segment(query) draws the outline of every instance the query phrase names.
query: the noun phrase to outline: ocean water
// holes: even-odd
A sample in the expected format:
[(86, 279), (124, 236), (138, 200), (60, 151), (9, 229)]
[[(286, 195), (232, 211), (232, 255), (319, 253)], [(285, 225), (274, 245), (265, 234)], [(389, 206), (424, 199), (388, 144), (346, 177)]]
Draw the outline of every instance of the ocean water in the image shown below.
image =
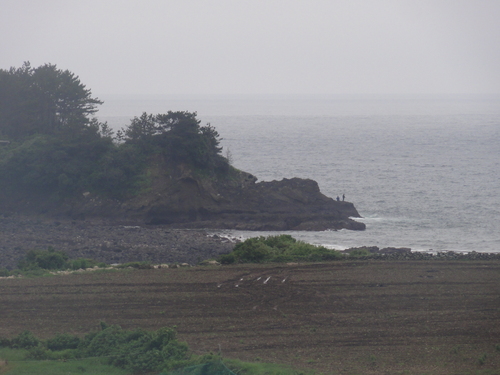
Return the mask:
[[(156, 114), (174, 110), (196, 111), (202, 123), (210, 122), (220, 133), (225, 153), (229, 154), (234, 166), (255, 175), (260, 180), (265, 181), (296, 177), (315, 179), (324, 194), (334, 198), (345, 194), (347, 201), (353, 202), (367, 227), (366, 231), (283, 232), (310, 243), (341, 249), (357, 246), (408, 247), (415, 251), (457, 251), (500, 252), (500, 96), (457, 96), (261, 96), (123, 97), (99, 98), (105, 101), (97, 116), (116, 129), (126, 126), (131, 118), (145, 112)], [(278, 232), (226, 231), (218, 233), (239, 238), (273, 234)]]

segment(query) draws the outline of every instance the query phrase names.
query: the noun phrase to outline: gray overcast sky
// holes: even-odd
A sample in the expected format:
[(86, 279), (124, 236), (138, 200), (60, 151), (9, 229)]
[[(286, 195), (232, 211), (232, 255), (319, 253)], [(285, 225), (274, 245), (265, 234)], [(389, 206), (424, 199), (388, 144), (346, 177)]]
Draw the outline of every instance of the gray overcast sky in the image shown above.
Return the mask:
[(500, 0), (235, 0), (0, 0), (0, 68), (18, 67), (28, 60), (34, 67), (48, 62), (76, 73), (96, 97), (111, 94), (337, 94), (500, 93)]

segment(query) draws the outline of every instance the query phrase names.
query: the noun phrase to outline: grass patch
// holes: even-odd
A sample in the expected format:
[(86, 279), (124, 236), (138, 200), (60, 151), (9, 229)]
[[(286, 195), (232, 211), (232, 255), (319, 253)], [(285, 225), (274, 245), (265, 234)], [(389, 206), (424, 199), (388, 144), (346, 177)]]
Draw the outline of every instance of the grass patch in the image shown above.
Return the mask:
[(25, 360), (27, 354), (27, 350), (15, 349), (4, 347), (0, 347), (0, 358), (4, 360), (13, 361), (21, 361)]
[(124, 375), (130, 373), (125, 370), (106, 364), (106, 359), (94, 358), (90, 358), (67, 361), (65, 362), (57, 360), (45, 360), (41, 361), (31, 360), (26, 360), (28, 351), (24, 349), (0, 348), (0, 360), (8, 363), (0, 365), (0, 374), (13, 375), (43, 375), (47, 374), (56, 375), (79, 374), (108, 375)]
[(265, 363), (260, 362), (256, 363), (243, 362), (238, 360), (232, 359), (227, 359), (223, 362), (230, 370), (239, 375), (307, 375), (311, 375), (315, 372), (310, 372), (298, 371), (286, 366), (277, 364)]
[(67, 361), (66, 362), (53, 360), (33, 361), (26, 361), (12, 360), (5, 356), (5, 358), (8, 362), (7, 372), (3, 373), (6, 375), (44, 375), (48, 374), (55, 375), (80, 374), (105, 375), (126, 375), (131, 373), (127, 370), (121, 369), (105, 363), (105, 359), (95, 358), (91, 358)]
[[(0, 374), (11, 375), (43, 375), (47, 374), (56, 375), (79, 374), (104, 375), (130, 375), (130, 371), (110, 365), (108, 359), (104, 357), (100, 357), (79, 359), (74, 359), (65, 361), (57, 360), (26, 360), (27, 350), (22, 349), (0, 348), (0, 358), (7, 361), (7, 365), (0, 368)], [(315, 372), (296, 371), (289, 367), (283, 365), (267, 363), (254, 363), (244, 362), (233, 359), (228, 359), (223, 361), (225, 366), (238, 375), (311, 375)], [(170, 372), (176, 374), (179, 370)]]

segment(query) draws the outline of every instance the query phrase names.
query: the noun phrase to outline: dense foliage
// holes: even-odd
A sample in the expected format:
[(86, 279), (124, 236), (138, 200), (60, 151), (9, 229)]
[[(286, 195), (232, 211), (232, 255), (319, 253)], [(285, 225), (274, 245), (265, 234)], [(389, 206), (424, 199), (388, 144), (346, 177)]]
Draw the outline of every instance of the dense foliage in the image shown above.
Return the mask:
[(183, 163), (206, 173), (227, 173), (230, 163), (221, 155), (220, 136), (210, 124), (201, 127), (196, 112), (170, 112), (154, 115), (145, 113), (133, 119), (129, 125), (117, 133), (116, 138), (106, 123), (101, 123), (93, 117), (102, 102), (94, 97), (73, 73), (47, 64), (34, 69), (26, 62), (20, 69), (0, 70), (0, 153), (0, 199), (12, 197), (45, 197), (56, 199), (78, 196), (87, 192), (114, 199), (125, 199), (139, 192), (148, 186), (148, 166), (159, 158), (165, 163)]
[(173, 112), (169, 111), (165, 114), (152, 115), (144, 112), (140, 117), (133, 118), (129, 126), (118, 133), (118, 137), (129, 144), (137, 146), (148, 153), (159, 153), (171, 161), (188, 163), (199, 168), (207, 169), (211, 171), (228, 169), (227, 159), (221, 155), (220, 138), (218, 132), (209, 124), (202, 126), (196, 116), (196, 112), (192, 113), (184, 111)]
[(84, 258), (70, 259), (66, 253), (62, 251), (56, 251), (54, 248), (50, 247), (46, 250), (31, 250), (19, 261), (17, 269), (11, 271), (4, 269), (0, 269), (0, 277), (15, 275), (38, 276), (48, 273), (47, 271), (76, 270), (98, 267), (102, 268), (107, 266), (105, 263), (96, 261), (97, 260)]
[(62, 251), (57, 251), (50, 247), (46, 250), (32, 250), (27, 253), (26, 256), (21, 259), (18, 265), (18, 269), (25, 271), (41, 269), (44, 270), (74, 270), (91, 268), (96, 266), (105, 267), (107, 264), (98, 262), (92, 259), (80, 258), (70, 260), (67, 254)]
[(188, 344), (177, 341), (176, 332), (173, 328), (165, 327), (153, 332), (138, 329), (131, 331), (123, 329), (119, 326), (102, 323), (100, 331), (91, 332), (82, 338), (69, 334), (59, 334), (47, 340), (41, 340), (37, 338), (29, 331), (25, 331), (12, 339), (0, 338), (0, 347), (6, 347), (28, 350), (27, 358), (32, 359), (69, 359), (93, 357), (107, 357), (110, 364), (137, 373), (141, 372), (162, 371), (197, 363), (188, 353)]
[(341, 253), (335, 250), (330, 250), (322, 246), (317, 246), (300, 241), (298, 241), (289, 235), (277, 235), (279, 236), (258, 237), (250, 238), (236, 245), (234, 249), (231, 253), (220, 256), (219, 260), (222, 264), (243, 263), (287, 262), (290, 261), (315, 261), (334, 260), (344, 258)]
[(0, 70), (0, 137), (5, 137), (11, 140), (21, 140), (35, 134), (54, 134), (64, 132), (76, 132), (81, 131), (83, 126), (90, 124), (89, 116), (97, 111), (96, 106), (103, 103), (99, 100), (91, 97), (91, 91), (82, 84), (77, 76), (67, 70), (63, 71), (57, 68), (56, 65), (47, 64), (33, 69), (28, 61), (20, 69)]
[[(234, 359), (227, 359), (223, 361), (220, 353), (214, 354), (195, 355), (190, 353), (186, 344), (177, 340), (175, 329), (166, 327), (153, 332), (137, 329), (132, 331), (123, 329), (119, 326), (107, 325), (101, 321), (100, 329), (81, 337), (66, 333), (58, 334), (46, 340), (42, 340), (33, 335), (30, 331), (26, 331), (11, 339), (0, 337), (0, 351), (3, 359), (9, 359), (17, 362), (13, 373), (50, 374), (85, 373), (99, 374), (122, 373), (115, 371), (123, 369), (129, 374), (152, 373), (170, 375), (257, 375), (261, 374), (274, 375), (304, 375), (308, 373), (280, 365), (260, 362), (252, 363), (244, 362)], [(90, 368), (89, 363), (95, 365)]]

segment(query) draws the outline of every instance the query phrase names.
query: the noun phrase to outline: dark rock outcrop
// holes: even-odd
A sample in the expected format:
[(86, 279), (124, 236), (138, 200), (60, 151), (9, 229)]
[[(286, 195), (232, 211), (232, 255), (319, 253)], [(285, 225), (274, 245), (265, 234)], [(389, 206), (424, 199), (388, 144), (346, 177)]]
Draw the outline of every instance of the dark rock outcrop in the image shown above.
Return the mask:
[(180, 165), (173, 168), (162, 166), (156, 171), (150, 188), (133, 198), (122, 202), (102, 199), (85, 191), (80, 198), (67, 201), (57, 206), (48, 206), (39, 205), (39, 210), (57, 216), (94, 221), (98, 220), (126, 224), (147, 224), (168, 226), (174, 228), (207, 228), (253, 230), (334, 230), (338, 229), (365, 230), (365, 225), (350, 218), (361, 217), (352, 203), (334, 200), (322, 194), (317, 183), (313, 180), (296, 178), (267, 182), (256, 182), (256, 178), (250, 174), (235, 170), (220, 179), (196, 175), (190, 168)]
[(144, 209), (143, 216), (147, 223), (154, 224), (170, 224), (177, 227), (190, 228), (220, 228), (250, 230), (305, 230), (348, 229), (361, 230), (365, 229), (364, 224), (354, 221), (349, 217), (360, 217), (353, 204), (348, 202), (338, 202), (323, 195), (315, 181), (296, 178), (277, 181), (255, 183), (248, 177), (245, 184), (231, 187), (223, 185), (215, 194), (194, 181), (182, 181), (183, 188), (173, 193), (169, 192), (168, 199), (160, 200), (155, 204)]

